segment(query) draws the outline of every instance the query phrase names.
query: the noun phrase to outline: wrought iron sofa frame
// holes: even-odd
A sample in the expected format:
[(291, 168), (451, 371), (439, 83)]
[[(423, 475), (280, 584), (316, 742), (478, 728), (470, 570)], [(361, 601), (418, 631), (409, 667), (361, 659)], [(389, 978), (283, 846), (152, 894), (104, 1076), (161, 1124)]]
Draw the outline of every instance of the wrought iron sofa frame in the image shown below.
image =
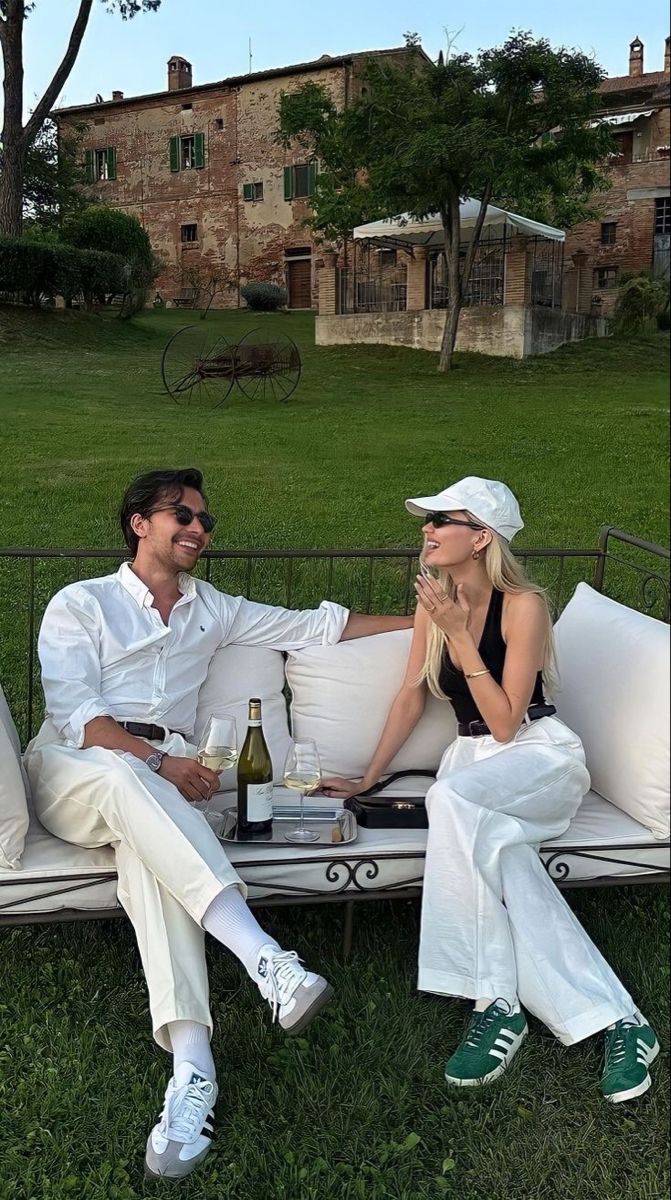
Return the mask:
[[(287, 605), (311, 603), (325, 595), (367, 612), (377, 607), (409, 613), (413, 596), (412, 581), (417, 559), (416, 548), (369, 550), (212, 550), (203, 557), (203, 576), (232, 591), (219, 576), (232, 567), (237, 590), (254, 598)], [(560, 611), (579, 579), (589, 581), (594, 588), (664, 620), (669, 621), (668, 549), (609, 526), (603, 527), (594, 549), (533, 548), (517, 551), (536, 576), (543, 575), (556, 611)], [(119, 550), (0, 548), (0, 573), (24, 570), (23, 588), (27, 589), (19, 690), (9, 695), (25, 743), (38, 725), (36, 635), (42, 608), (53, 592), (40, 577), (47, 565), (71, 568), (57, 585), (106, 570), (125, 556)], [(423, 850), (371, 854), (355, 844), (345, 857), (323, 858), (325, 891), (262, 883), (276, 890), (251, 902), (271, 906), (344, 902), (344, 951), (347, 956), (351, 947), (354, 902), (373, 899), (411, 899), (421, 895), (421, 874), (399, 886), (374, 886), (383, 858), (424, 860)], [(654, 863), (631, 862), (610, 853), (629, 850), (628, 845), (609, 845), (601, 850), (593, 845), (548, 849), (544, 861), (551, 876), (560, 887), (611, 886), (635, 883), (669, 883), (669, 872)], [(106, 918), (123, 915), (121, 907), (96, 910), (63, 909), (45, 914), (18, 911), (30, 896), (3, 906), (0, 879), (0, 926)], [(86, 890), (114, 877), (114, 870), (102, 870), (81, 881), (71, 875), (35, 877), (34, 885), (55, 884), (54, 892), (42, 893), (42, 898)], [(577, 859), (595, 859), (635, 867), (636, 875), (595, 877), (588, 880), (572, 878), (571, 869)], [(320, 564), (325, 575), (316, 598), (301, 575), (308, 563), (313, 572)], [(254, 567), (261, 562), (267, 575), (262, 595), (254, 588)], [(268, 859), (245, 861), (245, 878), (253, 883), (253, 868), (268, 868)], [(314, 864), (315, 856), (276, 859), (277, 864)], [(653, 840), (637, 844), (637, 850), (659, 850), (664, 843)], [(15, 630), (17, 609), (14, 604), (3, 620)], [(0, 607), (0, 645), (6, 644)], [(0, 651), (0, 678), (6, 674)], [(274, 572), (272, 588), (268, 588), (268, 574)], [(547, 579), (549, 565), (554, 567), (553, 578)]]

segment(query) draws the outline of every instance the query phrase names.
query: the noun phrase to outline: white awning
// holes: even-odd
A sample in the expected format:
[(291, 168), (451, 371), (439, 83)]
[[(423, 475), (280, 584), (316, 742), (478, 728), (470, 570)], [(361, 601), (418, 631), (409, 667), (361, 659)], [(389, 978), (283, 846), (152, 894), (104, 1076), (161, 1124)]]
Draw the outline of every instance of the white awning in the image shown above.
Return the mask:
[(630, 124), (639, 118), (652, 116), (656, 110), (648, 110), (644, 111), (632, 112), (621, 114), (614, 114), (598, 118), (590, 123), (590, 127), (594, 128), (604, 124), (616, 126)]
[[(424, 246), (443, 245), (444, 237), (442, 225), (439, 215), (433, 214), (419, 220), (406, 215), (367, 223), (354, 229), (353, 238), (365, 240), (377, 239), (398, 245), (420, 245)], [(529, 236), (542, 237), (558, 241), (565, 241), (565, 234), (563, 230), (528, 219), (493, 205), (488, 205), (484, 226), (501, 226)], [(475, 226), (480, 207), (480, 200), (467, 199), (460, 204), (461, 229), (465, 234)]]

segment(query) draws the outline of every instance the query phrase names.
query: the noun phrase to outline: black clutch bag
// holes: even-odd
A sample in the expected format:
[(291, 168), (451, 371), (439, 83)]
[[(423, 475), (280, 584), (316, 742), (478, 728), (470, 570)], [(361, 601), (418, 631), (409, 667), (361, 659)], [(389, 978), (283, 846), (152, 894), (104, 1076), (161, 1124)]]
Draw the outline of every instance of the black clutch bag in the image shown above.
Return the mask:
[(427, 770), (404, 770), (392, 774), (387, 779), (360, 793), (345, 800), (344, 807), (353, 813), (359, 825), (366, 828), (374, 828), (424, 829), (429, 828), (424, 797), (408, 797), (396, 795), (384, 797), (376, 794), (401, 778), (420, 777), (435, 779), (435, 773)]

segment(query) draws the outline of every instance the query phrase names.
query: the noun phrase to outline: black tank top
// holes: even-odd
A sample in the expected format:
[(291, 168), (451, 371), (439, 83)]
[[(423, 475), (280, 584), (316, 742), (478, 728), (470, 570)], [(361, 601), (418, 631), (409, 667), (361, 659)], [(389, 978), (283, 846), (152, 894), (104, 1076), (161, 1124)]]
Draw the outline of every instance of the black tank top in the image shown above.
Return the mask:
[[(482, 635), (478, 649), (484, 664), (489, 670), (494, 680), (500, 685), (502, 681), (506, 650), (506, 645), (501, 634), (501, 621), (504, 593), (493, 588)], [(472, 697), (464, 673), (453, 665), (446, 646), (439, 676), (440, 688), (451, 701), (458, 721), (464, 723), (483, 719)], [(530, 704), (545, 704), (543, 692), (542, 673), (538, 672)]]

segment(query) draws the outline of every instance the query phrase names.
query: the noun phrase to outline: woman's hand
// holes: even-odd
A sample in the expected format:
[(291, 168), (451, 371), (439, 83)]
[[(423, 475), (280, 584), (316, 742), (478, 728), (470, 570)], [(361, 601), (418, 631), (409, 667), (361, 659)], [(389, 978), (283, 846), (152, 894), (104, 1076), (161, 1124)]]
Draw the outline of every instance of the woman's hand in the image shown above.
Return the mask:
[(322, 779), (319, 790), (323, 794), (338, 800), (344, 800), (366, 789), (367, 785), (361, 780), (356, 781), (349, 779), (337, 777), (331, 777)]
[(468, 631), (470, 620), (470, 608), (462, 585), (457, 585), (457, 601), (452, 601), (443, 591), (437, 580), (419, 575), (416, 578), (415, 586), (418, 602), (430, 618), (445, 634), (449, 640), (457, 640)]

